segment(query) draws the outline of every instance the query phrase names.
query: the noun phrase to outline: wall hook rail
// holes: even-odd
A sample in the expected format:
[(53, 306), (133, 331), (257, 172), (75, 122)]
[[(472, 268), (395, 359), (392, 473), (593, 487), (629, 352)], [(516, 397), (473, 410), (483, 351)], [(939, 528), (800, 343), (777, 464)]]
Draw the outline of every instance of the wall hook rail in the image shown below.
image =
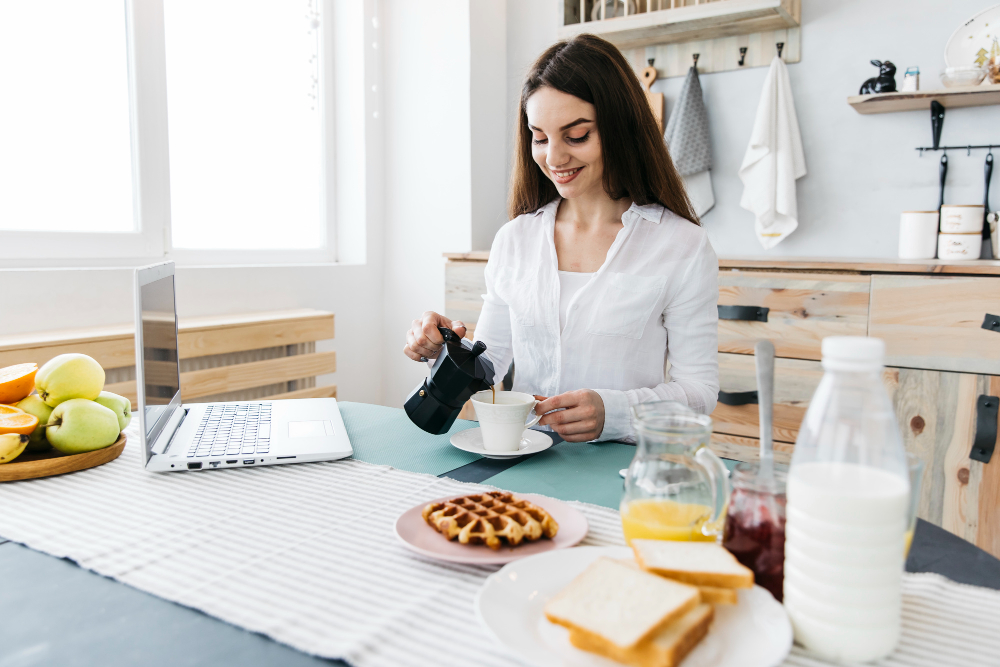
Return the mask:
[(745, 62), (746, 52), (747, 54), (748, 47), (739, 47), (740, 57), (738, 63), (740, 67), (744, 66)]

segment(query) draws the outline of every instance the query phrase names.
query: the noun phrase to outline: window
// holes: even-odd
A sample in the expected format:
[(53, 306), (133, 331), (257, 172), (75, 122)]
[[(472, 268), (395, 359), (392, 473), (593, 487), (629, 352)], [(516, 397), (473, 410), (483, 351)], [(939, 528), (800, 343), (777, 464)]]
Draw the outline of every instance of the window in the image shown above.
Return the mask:
[(323, 9), (330, 0), (50, 0), (45, 3), (1, 2), (0, 12), (0, 144), (0, 259), (70, 259), (81, 263), (118, 258), (117, 262), (171, 258), (186, 262), (334, 261), (332, 227), (332, 142), (326, 137), (330, 68), (324, 67), (327, 40)]
[(321, 248), (325, 243), (323, 188), (323, 135), (321, 83), (321, 20), (317, 3), (268, 0), (164, 0), (168, 105), (172, 244), (176, 248), (227, 249), (270, 249)]
[(71, 0), (57, 0), (45, 3), (7, 2), (0, 4), (0, 88), (4, 102), (0, 107), (0, 230), (123, 232), (134, 230), (125, 19), (121, 1), (109, 0), (82, 3)]

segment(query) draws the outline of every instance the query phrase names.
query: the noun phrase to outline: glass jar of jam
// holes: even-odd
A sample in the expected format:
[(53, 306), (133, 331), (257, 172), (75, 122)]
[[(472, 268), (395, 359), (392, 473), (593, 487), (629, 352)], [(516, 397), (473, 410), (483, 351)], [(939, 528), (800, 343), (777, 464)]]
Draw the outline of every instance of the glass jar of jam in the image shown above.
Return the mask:
[(787, 467), (774, 465), (774, 486), (769, 489), (762, 485), (758, 477), (758, 468), (756, 464), (739, 463), (732, 472), (730, 480), (732, 491), (724, 528), (723, 545), (743, 564), (754, 571), (755, 583), (770, 591), (778, 601), (782, 601), (783, 591), (785, 520)]

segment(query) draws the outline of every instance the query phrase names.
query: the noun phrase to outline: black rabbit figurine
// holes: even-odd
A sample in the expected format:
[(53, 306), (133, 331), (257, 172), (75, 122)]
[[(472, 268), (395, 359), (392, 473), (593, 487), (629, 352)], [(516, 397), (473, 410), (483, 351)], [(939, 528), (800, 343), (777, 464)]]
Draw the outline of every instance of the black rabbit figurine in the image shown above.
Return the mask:
[(896, 70), (895, 65), (889, 61), (872, 60), (871, 64), (879, 68), (879, 72), (878, 76), (870, 78), (862, 84), (859, 94), (864, 95), (876, 93), (883, 93), (896, 92), (896, 85), (894, 77)]

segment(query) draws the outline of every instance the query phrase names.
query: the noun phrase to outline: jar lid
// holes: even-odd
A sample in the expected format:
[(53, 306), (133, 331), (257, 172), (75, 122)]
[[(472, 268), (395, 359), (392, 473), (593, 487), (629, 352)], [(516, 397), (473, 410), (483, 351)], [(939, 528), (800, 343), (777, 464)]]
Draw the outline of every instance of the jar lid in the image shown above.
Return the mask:
[[(762, 492), (769, 491), (758, 479), (759, 463), (740, 462), (736, 464), (730, 475), (730, 483), (734, 489), (747, 490)], [(786, 488), (788, 466), (782, 464), (774, 463), (774, 484), (773, 489), (777, 496), (785, 494)]]
[(877, 338), (856, 336), (833, 336), (824, 338), (822, 342), (822, 364), (825, 369), (833, 370), (864, 371), (878, 370), (883, 366), (885, 351), (885, 344), (883, 340)]

